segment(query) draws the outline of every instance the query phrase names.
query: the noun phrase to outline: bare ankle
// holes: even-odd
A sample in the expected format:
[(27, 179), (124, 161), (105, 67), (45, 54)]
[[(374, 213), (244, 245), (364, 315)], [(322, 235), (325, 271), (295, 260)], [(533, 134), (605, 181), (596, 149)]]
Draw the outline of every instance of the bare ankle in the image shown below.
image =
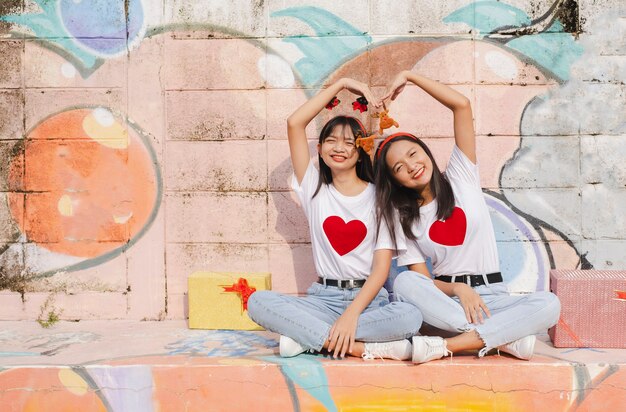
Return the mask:
[(448, 350), (454, 353), (461, 351), (467, 350), (471, 350), (480, 349), (484, 347), (484, 343), (482, 339), (476, 330), (473, 329), (462, 333), (454, 337), (445, 340)]

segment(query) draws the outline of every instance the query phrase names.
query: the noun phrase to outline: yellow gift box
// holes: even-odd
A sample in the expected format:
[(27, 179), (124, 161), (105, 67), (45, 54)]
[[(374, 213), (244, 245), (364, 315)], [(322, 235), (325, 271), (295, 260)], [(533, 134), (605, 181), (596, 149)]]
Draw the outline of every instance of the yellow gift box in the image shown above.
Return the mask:
[(271, 273), (195, 272), (188, 279), (189, 327), (193, 329), (262, 330), (264, 329), (249, 319), (246, 308), (246, 299), (253, 290), (271, 290)]

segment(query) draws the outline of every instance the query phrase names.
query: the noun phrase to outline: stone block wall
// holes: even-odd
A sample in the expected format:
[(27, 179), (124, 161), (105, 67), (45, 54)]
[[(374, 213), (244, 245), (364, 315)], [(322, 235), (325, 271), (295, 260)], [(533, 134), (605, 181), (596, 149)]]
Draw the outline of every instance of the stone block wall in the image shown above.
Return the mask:
[[(34, 319), (54, 309), (64, 319), (157, 319), (186, 317), (186, 278), (194, 271), (271, 271), (275, 291), (302, 293), (315, 276), (306, 221), (289, 188), (290, 167), (285, 121), (290, 113), (323, 86), (345, 75), (365, 81), (380, 95), (397, 71), (411, 69), (449, 84), (472, 99), (482, 181), (495, 226), (503, 272), (514, 291), (546, 290), (549, 268), (626, 268), (626, 56), (626, 9), (619, 0), (476, 1), (319, 1), (63, 0), (5, 0), (0, 7), (0, 222), (0, 319)], [(416, 88), (410, 86), (390, 108), (401, 128), (424, 138), (444, 166), (453, 144), (450, 113)], [(350, 113), (353, 96), (341, 93), (342, 104), (331, 113), (324, 112), (308, 129), (313, 148), (321, 125), (333, 114)], [(376, 125), (367, 114), (360, 116), (370, 128)]]

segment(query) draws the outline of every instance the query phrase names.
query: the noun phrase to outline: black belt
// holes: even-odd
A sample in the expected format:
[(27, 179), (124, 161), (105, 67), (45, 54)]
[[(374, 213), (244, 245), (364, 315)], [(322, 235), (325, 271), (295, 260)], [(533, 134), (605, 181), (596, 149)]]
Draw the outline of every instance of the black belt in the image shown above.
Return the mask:
[(450, 283), (454, 282), (467, 284), (472, 287), (474, 287), (486, 284), (485, 279), (486, 278), (489, 284), (502, 282), (503, 280), (501, 272), (495, 272), (490, 274), (482, 275), (468, 275), (446, 276), (439, 276), (435, 278), (435, 279)]
[(317, 282), (325, 286), (332, 286), (345, 289), (361, 288), (365, 283), (366, 279), (359, 279), (341, 280), (331, 279), (320, 277), (319, 276)]

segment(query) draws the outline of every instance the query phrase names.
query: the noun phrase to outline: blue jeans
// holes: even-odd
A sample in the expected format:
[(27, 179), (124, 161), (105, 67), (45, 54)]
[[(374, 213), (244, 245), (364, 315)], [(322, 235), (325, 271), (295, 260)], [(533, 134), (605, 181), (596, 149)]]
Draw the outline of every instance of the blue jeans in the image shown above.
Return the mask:
[[(290, 296), (271, 291), (258, 291), (252, 294), (248, 301), (248, 314), (253, 321), (269, 330), (289, 337), (309, 349), (320, 351), (328, 337), (332, 326), (352, 302), (361, 289), (345, 289), (313, 283), (309, 288), (305, 297)], [(422, 323), (422, 316), (416, 307), (407, 303), (389, 302), (387, 291), (382, 287), (377, 295), (359, 317), (355, 340), (363, 342), (384, 342), (409, 338), (417, 333)]]
[(440, 329), (451, 332), (462, 332), (475, 329), (485, 344), (479, 355), (481, 356), (489, 350), (524, 337), (542, 332), (558, 322), (560, 311), (560, 302), (556, 296), (549, 292), (537, 292), (525, 295), (510, 295), (505, 282), (478, 286), (474, 288), (490, 311), (491, 317), (485, 319), (483, 324), (470, 324), (457, 297), (448, 296), (435, 286), (433, 280), (415, 272), (405, 271), (396, 278), (394, 285), (394, 291), (398, 301), (411, 303), (421, 310), (425, 323)]

